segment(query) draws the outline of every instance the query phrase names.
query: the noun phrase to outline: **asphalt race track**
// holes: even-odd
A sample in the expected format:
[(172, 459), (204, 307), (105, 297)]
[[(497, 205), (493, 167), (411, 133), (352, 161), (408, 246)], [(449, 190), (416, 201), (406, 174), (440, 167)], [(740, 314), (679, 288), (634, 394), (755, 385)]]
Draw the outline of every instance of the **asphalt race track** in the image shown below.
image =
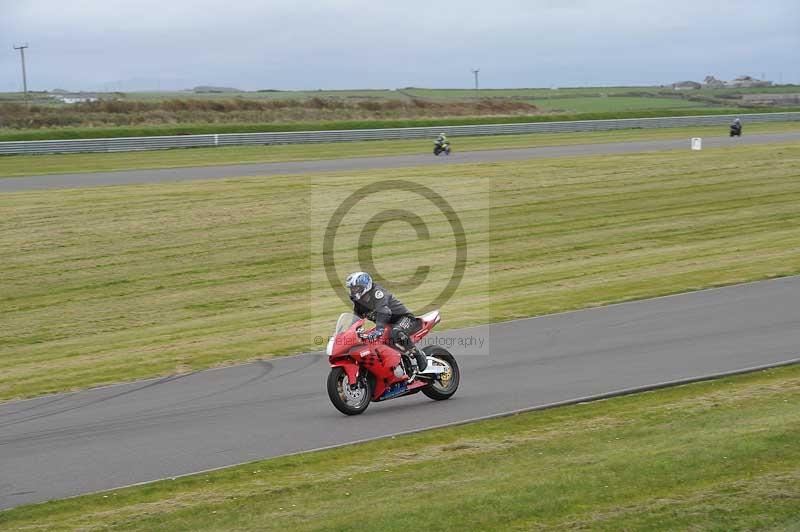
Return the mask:
[[(503, 162), (553, 157), (634, 153), (652, 151), (690, 149), (689, 139), (609, 143), (517, 149), (474, 151), (459, 153), (456, 138), (453, 155), (436, 157), (427, 151), (423, 154), (383, 157), (371, 157), (308, 161), (197, 167), (193, 168), (159, 169), (4, 178), (0, 179), (0, 193), (33, 190), (75, 188), (114, 185), (173, 182), (185, 180), (217, 179), (246, 176), (261, 176), (356, 171), (437, 165)], [(703, 138), (703, 148), (783, 142), (800, 141), (800, 131), (775, 134), (747, 135), (741, 138), (715, 137)], [(313, 145), (309, 145), (309, 150), (313, 150)]]
[[(795, 360), (800, 356), (800, 277), (784, 278), (443, 333), (441, 340), (483, 339), (485, 355), (461, 356), (462, 386), (450, 401), (434, 402), (420, 394), (373, 405), (361, 416), (345, 417), (332, 407), (325, 392), (326, 358), (319, 354), (303, 355), (0, 405), (0, 509), (210, 469), (263, 458), (362, 440), (621, 390)], [(461, 347), (451, 349), (458, 357)]]

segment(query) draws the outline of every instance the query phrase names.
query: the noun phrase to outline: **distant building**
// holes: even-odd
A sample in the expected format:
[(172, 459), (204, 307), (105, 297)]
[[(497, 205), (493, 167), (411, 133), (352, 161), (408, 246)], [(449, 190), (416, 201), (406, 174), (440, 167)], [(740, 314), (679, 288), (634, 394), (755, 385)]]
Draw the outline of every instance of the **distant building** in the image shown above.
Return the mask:
[(772, 85), (772, 81), (760, 80), (745, 75), (738, 77), (731, 81), (725, 81), (717, 79), (713, 75), (709, 75), (704, 78), (703, 85), (707, 88), (740, 88), (763, 87), (767, 87)]
[(68, 93), (60, 92), (51, 96), (62, 103), (69, 104), (83, 103), (100, 101), (96, 94), (74, 93)]
[(708, 88), (724, 88), (726, 84), (725, 82), (716, 78), (712, 75), (709, 75), (704, 78), (703, 84)]
[(681, 82), (673, 83), (671, 87), (675, 90), (694, 90), (699, 89), (703, 86), (701, 84), (693, 81), (683, 81)]
[(730, 87), (740, 88), (761, 87), (765, 87), (773, 85), (771, 81), (760, 80), (753, 78), (750, 76), (744, 75), (736, 78), (732, 81), (727, 84)]
[(98, 98), (94, 97), (71, 97), (68, 96), (61, 98), (61, 102), (68, 104), (82, 103), (91, 102), (95, 102), (99, 100)]

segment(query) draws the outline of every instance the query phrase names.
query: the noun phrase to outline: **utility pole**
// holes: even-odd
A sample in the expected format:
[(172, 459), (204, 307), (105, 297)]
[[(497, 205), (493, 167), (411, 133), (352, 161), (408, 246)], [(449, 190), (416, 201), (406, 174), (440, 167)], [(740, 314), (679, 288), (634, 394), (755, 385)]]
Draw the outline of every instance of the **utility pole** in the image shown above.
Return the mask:
[(26, 71), (24, 50), (30, 46), (27, 43), (18, 47), (16, 46), (12, 47), (16, 50), (19, 50), (21, 58), (22, 72), (23, 77), (24, 95), (26, 102), (28, 99), (28, 91), (27, 86)]
[(471, 70), (474, 76), (475, 80), (475, 86), (476, 96), (477, 96), (479, 89), (479, 74), (480, 70), (478, 69), (473, 69)]

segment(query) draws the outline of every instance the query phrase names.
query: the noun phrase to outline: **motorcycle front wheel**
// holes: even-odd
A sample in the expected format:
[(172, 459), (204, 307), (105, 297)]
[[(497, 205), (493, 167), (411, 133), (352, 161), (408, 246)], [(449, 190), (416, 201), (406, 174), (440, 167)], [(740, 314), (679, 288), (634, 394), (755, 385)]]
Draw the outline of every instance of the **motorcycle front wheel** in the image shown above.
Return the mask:
[(333, 405), (341, 412), (347, 415), (357, 415), (363, 413), (371, 403), (372, 387), (369, 380), (363, 375), (359, 376), (358, 380), (355, 387), (351, 387), (348, 381), (346, 373), (342, 367), (333, 367), (330, 372), (327, 381), (327, 389), (329, 397)]
[(424, 349), (425, 354), (441, 361), (446, 367), (444, 372), (438, 376), (438, 378), (423, 388), (422, 392), (428, 397), (435, 400), (444, 400), (448, 399), (456, 392), (460, 382), (460, 370), (454, 357), (446, 350), (440, 347), (434, 346), (429, 346)]

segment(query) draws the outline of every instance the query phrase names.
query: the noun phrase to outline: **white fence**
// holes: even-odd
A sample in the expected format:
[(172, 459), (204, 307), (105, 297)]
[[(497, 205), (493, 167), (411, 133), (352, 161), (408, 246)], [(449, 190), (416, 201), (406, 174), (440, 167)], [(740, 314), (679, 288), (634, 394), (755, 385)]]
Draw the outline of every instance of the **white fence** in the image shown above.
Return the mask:
[(627, 129), (639, 129), (710, 125), (715, 126), (726, 126), (736, 117), (742, 118), (746, 133), (747, 123), (756, 123), (786, 121), (800, 121), (800, 112), (748, 114), (600, 120), (503, 124), (348, 130), (269, 133), (243, 133), (88, 139), (40, 141), (14, 141), (0, 142), (0, 155), (96, 152), (116, 152), (196, 147), (321, 143), (374, 140), (434, 138), (440, 131), (452, 136), (471, 136), (540, 133), (576, 132)]

